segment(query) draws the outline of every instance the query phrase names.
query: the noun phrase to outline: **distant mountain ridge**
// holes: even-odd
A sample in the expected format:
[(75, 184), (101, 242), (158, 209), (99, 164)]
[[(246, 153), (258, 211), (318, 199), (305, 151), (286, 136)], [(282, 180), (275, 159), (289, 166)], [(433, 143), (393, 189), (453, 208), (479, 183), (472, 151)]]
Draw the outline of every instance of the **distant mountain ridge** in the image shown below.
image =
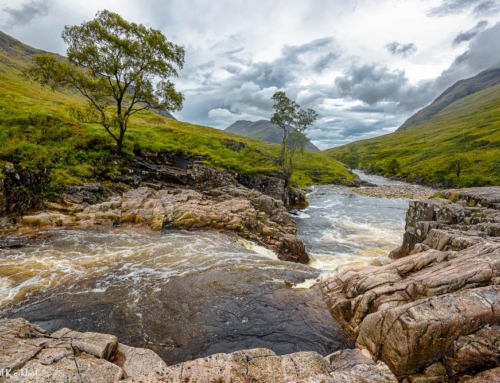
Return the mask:
[[(282, 132), (280, 128), (272, 123), (268, 120), (250, 121), (244, 120), (240, 120), (235, 122), (225, 129), (225, 131), (252, 138), (273, 143), (277, 143), (280, 144), (282, 140)], [(318, 152), (321, 150), (308, 140), (304, 148), (311, 152)]]
[(445, 109), (450, 105), (456, 101), (496, 85), (500, 84), (500, 68), (484, 71), (473, 77), (459, 81), (450, 87), (439, 96), (433, 103), (416, 113), (403, 123), (396, 131), (400, 131), (408, 129), (430, 119)]

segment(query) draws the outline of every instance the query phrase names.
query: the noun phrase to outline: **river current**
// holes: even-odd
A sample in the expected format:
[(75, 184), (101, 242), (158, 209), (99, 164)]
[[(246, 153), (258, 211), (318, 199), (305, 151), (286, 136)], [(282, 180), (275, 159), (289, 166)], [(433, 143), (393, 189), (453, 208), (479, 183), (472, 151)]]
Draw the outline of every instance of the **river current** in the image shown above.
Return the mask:
[[(280, 354), (310, 350), (325, 355), (340, 349), (352, 346), (352, 342), (334, 321), (318, 293), (310, 288), (315, 282), (343, 269), (360, 265), (386, 263), (388, 253), (400, 244), (404, 228), (404, 220), (408, 200), (365, 197), (352, 193), (348, 188), (336, 186), (315, 186), (308, 196), (310, 207), (295, 214), (299, 236), (304, 242), (312, 261), (308, 266), (281, 261), (271, 251), (234, 236), (213, 232), (168, 231), (160, 235), (127, 231), (106, 232), (92, 231), (60, 231), (37, 236), (28, 240), (14, 236), (4, 238), (0, 246), (0, 317), (23, 317), (51, 331), (64, 326), (80, 331), (93, 331), (114, 334), (125, 344), (153, 349), (170, 364), (219, 352), (230, 352), (245, 348), (266, 347)], [(384, 184), (393, 182), (379, 177), (361, 175), (369, 182)]]

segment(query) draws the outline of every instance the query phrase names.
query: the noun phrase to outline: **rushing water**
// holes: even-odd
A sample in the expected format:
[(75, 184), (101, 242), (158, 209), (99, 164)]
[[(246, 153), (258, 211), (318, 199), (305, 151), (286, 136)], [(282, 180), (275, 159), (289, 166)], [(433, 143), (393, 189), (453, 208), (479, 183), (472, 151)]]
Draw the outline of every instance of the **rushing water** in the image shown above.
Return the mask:
[[(0, 316), (23, 317), (51, 331), (64, 326), (81, 331), (95, 331), (116, 334), (122, 343), (155, 349), (169, 364), (218, 352), (229, 352), (244, 348), (267, 347), (279, 353), (313, 350), (324, 355), (352, 345), (331, 317), (318, 293), (308, 288), (316, 281), (342, 269), (364, 264), (380, 264), (388, 261), (387, 254), (400, 243), (408, 201), (365, 197), (354, 194), (344, 187), (318, 186), (308, 196), (310, 207), (296, 215), (300, 237), (305, 243), (312, 260), (311, 265), (301, 265), (278, 260), (272, 252), (233, 236), (212, 232), (168, 231), (161, 235), (125, 231), (107, 232), (59, 231), (27, 239), (13, 236), (2, 239), (0, 246), (0, 310), (4, 311)], [(377, 183), (388, 182), (371, 177), (368, 181)]]

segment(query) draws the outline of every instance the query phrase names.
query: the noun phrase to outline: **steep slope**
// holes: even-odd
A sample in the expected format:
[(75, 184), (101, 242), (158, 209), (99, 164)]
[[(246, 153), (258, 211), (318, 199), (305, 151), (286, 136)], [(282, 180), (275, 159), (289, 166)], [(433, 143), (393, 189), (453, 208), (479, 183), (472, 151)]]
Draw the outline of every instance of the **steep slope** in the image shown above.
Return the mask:
[(431, 104), (418, 112), (412, 116), (399, 127), (397, 131), (401, 131), (411, 128), (420, 123), (429, 120), (453, 103), (463, 98), (493, 86), (500, 84), (500, 69), (491, 69), (482, 72), (471, 78), (459, 81), (445, 91)]
[[(68, 109), (70, 105), (85, 103), (84, 99), (75, 92), (52, 92), (24, 79), (21, 74), (22, 69), (29, 64), (33, 55), (43, 52), (26, 45), (2, 33), (0, 37), (0, 83), (2, 87), (0, 94), (0, 180), (2, 176), (1, 170), (5, 163), (14, 163), (23, 168), (40, 173), (43, 178), (43, 194), (51, 195), (70, 185), (109, 179), (123, 170), (114, 154), (114, 142), (101, 126), (81, 123), (71, 119)], [(140, 150), (153, 153), (168, 152), (199, 159), (217, 168), (233, 170), (241, 175), (274, 171), (279, 171), (274, 161), (279, 152), (279, 146), (239, 136), (217, 129), (195, 125), (170, 119), (151, 112), (144, 111), (136, 114), (131, 120), (124, 143), (125, 158), (131, 159)], [(350, 183), (354, 178), (343, 165), (332, 159), (327, 161), (322, 155), (307, 152), (297, 157), (297, 169), (292, 180), (296, 184), (303, 185), (315, 183)]]
[[(268, 120), (260, 120), (255, 122), (243, 120), (239, 120), (228, 127), (225, 130), (229, 132), (263, 141), (280, 144), (282, 139), (282, 133), (280, 128), (273, 124)], [(320, 150), (308, 140), (305, 149), (311, 152), (319, 152)]]
[(462, 98), (452, 103), (438, 114), (414, 126), (413, 128), (327, 150), (325, 154), (338, 159), (347, 160), (354, 155), (359, 158), (359, 168), (385, 175), (395, 175), (410, 181), (445, 186), (471, 186), (500, 185), (500, 83)]

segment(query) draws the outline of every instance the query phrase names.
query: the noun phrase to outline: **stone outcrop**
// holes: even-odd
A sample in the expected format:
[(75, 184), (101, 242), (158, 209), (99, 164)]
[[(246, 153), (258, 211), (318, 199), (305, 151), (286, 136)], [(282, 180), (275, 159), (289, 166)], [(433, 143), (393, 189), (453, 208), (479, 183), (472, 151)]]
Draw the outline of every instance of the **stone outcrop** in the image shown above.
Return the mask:
[(487, 369), (494, 369), (500, 365), (500, 244), (498, 240), (500, 223), (500, 188), (475, 188), (442, 192), (441, 197), (419, 201), (411, 201), (406, 220), (406, 230), (402, 247), (392, 253), (395, 262), (379, 267), (375, 266), (355, 268), (340, 273), (315, 286), (321, 290), (331, 313), (356, 340), (356, 347), (368, 353), (373, 360), (385, 362), (400, 381), (415, 382), (454, 382)]
[[(45, 209), (41, 211), (42, 201), (12, 200), (23, 196), (18, 189), (31, 188), (31, 183), (41, 187), (42, 181), (33, 174), (20, 172), (10, 165), (5, 166), (6, 177), (2, 184), (4, 200), (0, 200), (7, 212), (21, 215), (14, 219), (5, 217), (0, 220), (0, 230), (14, 230), (19, 223), (23, 228), (40, 230), (53, 228), (74, 229), (98, 228), (103, 229), (119, 226), (140, 225), (158, 231), (169, 229), (208, 229), (231, 232), (269, 248), (277, 253), (279, 258), (283, 260), (305, 263), (309, 261), (304, 245), (296, 236), (296, 224), (287, 213), (287, 208), (302, 208), (308, 205), (303, 191), (288, 186), (283, 175), (276, 173), (248, 175), (243, 176), (233, 172), (218, 170), (204, 164), (201, 158), (194, 158), (168, 153), (151, 153), (138, 150), (136, 158), (128, 162), (122, 175), (113, 177), (113, 183), (105, 187), (99, 183), (69, 187), (57, 202), (44, 202)], [(40, 195), (39, 190), (27, 194)], [(32, 210), (31, 214), (24, 216), (26, 210)]]
[(185, 188), (174, 188), (158, 190), (147, 187), (140, 187), (111, 198), (105, 202), (90, 205), (86, 202), (79, 199), (72, 204), (67, 197), (62, 203), (49, 205), (50, 211), (22, 217), (21, 221), (24, 228), (77, 228), (81, 229), (96, 228), (107, 229), (118, 226), (127, 227), (146, 227), (156, 231), (172, 229), (208, 229), (231, 232), (270, 248), (277, 253), (279, 258), (283, 260), (305, 263), (309, 261), (304, 245), (296, 236), (296, 224), (287, 212), (282, 202), (255, 190), (251, 190), (241, 186), (229, 186), (209, 188), (203, 192)]
[(302, 352), (279, 356), (269, 349), (254, 349), (238, 351), (230, 354), (217, 354), (171, 366), (167, 366), (154, 352), (145, 349), (135, 348), (120, 344), (114, 336), (95, 333), (81, 333), (62, 328), (51, 335), (39, 327), (31, 324), (23, 319), (2, 319), (0, 323), (0, 382), (40, 382), (111, 383), (121, 381), (133, 383), (162, 382), (174, 383), (197, 382), (243, 383), (258, 382), (266, 383), (319, 382), (327, 383), (348, 382), (366, 382), (395, 383), (396, 379), (385, 364), (380, 362), (376, 363), (357, 350), (344, 350), (330, 355), (325, 358), (314, 352)]

